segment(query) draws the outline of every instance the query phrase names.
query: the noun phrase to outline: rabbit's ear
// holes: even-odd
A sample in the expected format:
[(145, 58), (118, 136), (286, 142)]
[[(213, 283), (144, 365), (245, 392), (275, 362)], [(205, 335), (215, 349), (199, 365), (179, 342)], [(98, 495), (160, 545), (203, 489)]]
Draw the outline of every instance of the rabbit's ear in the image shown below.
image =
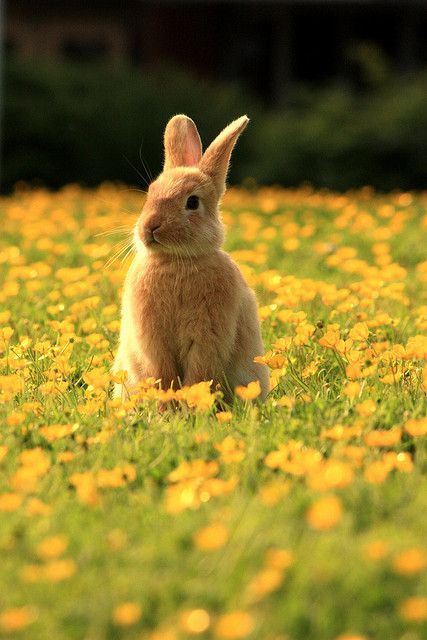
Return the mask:
[(225, 189), (225, 183), (231, 154), (238, 137), (248, 124), (249, 119), (246, 115), (237, 119), (228, 125), (217, 137), (206, 150), (200, 162), (199, 168), (205, 173), (211, 177), (216, 187), (219, 194), (222, 194)]
[(177, 167), (190, 166), (197, 166), (202, 156), (202, 147), (199, 134), (194, 121), (185, 115), (175, 115), (168, 123), (165, 130), (164, 139), (165, 157), (164, 168), (165, 170)]

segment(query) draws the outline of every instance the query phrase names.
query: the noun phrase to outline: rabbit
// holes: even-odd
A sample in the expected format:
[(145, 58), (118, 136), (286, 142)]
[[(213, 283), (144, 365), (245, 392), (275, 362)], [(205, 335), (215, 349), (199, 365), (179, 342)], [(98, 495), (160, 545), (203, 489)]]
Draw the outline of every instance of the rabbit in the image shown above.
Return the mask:
[(225, 183), (231, 154), (238, 137), (248, 124), (248, 116), (243, 116), (230, 123), (202, 154), (202, 145), (195, 123), (185, 115), (175, 115), (167, 124), (164, 136), (165, 158), (163, 172), (149, 186), (145, 203), (134, 230), (135, 256), (124, 283), (119, 347), (112, 371), (127, 370), (128, 377), (124, 387), (117, 383), (115, 396), (130, 392), (146, 377), (160, 378), (163, 389), (213, 380), (212, 389), (220, 385), (225, 403), (232, 403), (235, 387), (259, 380), (261, 388), (261, 398), (265, 399), (269, 389), (269, 378), (266, 365), (254, 363), (254, 357), (262, 355), (263, 349), (255, 295), (245, 281), (237, 265), (221, 248), (224, 238), (224, 230), (219, 211), (219, 202), (225, 190)]

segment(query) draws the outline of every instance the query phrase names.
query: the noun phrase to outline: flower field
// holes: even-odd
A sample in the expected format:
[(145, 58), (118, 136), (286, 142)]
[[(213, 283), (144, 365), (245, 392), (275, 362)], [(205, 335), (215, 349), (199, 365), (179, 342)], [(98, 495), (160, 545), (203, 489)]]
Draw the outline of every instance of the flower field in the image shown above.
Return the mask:
[[(258, 294), (266, 353), (260, 360), (271, 369), (271, 391), (265, 404), (259, 403), (257, 383), (239, 389), (235, 406), (220, 410), (209, 382), (164, 393), (155, 380), (147, 380), (134, 400), (113, 399), (111, 367), (119, 332), (120, 290), (129, 261), (131, 230), (144, 197), (142, 193), (106, 184), (91, 192), (71, 185), (56, 193), (21, 190), (0, 200), (2, 230), (0, 245), (0, 638), (38, 640), (170, 640), (244, 638), (251, 640), (422, 640), (427, 637), (427, 196), (397, 192), (384, 197), (367, 188), (350, 194), (266, 188), (253, 192), (231, 188), (224, 201), (223, 214), (227, 229), (226, 247)], [(116, 381), (126, 379), (126, 372), (118, 372)]]

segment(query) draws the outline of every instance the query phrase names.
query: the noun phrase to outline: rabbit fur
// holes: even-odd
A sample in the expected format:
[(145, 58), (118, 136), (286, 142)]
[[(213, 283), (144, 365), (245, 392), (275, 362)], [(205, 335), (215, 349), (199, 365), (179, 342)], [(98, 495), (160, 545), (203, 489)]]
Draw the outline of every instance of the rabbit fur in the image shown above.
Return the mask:
[(246, 116), (240, 117), (225, 128), (203, 154), (200, 138), (194, 122), (185, 115), (176, 115), (167, 124), (164, 137), (165, 159), (163, 172), (149, 187), (146, 200), (134, 230), (135, 257), (124, 282), (120, 339), (113, 371), (126, 370), (129, 376), (124, 386), (116, 384), (115, 396), (130, 392), (146, 377), (159, 378), (164, 389), (212, 379), (214, 388), (220, 386), (226, 402), (232, 402), (234, 387), (260, 380), (262, 399), (269, 391), (268, 367), (254, 362), (254, 357), (264, 354), (255, 297), (234, 261), (221, 248), (224, 232), (219, 212), (219, 203), (224, 190), (231, 153), (238, 137), (249, 121)]

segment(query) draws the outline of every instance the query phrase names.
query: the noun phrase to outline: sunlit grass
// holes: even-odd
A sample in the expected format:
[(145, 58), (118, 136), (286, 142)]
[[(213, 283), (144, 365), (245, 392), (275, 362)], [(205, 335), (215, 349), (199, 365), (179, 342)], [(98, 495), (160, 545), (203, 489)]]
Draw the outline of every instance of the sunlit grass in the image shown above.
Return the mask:
[(149, 379), (133, 401), (111, 399), (111, 365), (117, 343), (121, 284), (129, 262), (125, 246), (144, 196), (124, 188), (105, 185), (92, 192), (70, 186), (57, 193), (22, 191), (1, 200), (0, 289), (0, 552), (0, 634), (8, 638), (94, 640), (128, 639), (247, 638), (251, 640), (423, 640), (427, 631), (427, 402), (427, 199), (407, 192), (381, 196), (368, 189), (345, 195), (298, 190), (262, 189), (253, 193), (235, 189), (228, 193), (223, 206), (228, 248), (258, 295), (266, 352), (262, 360), (271, 370), (272, 390), (265, 405), (258, 404), (258, 385), (240, 389), (234, 406), (220, 411), (208, 383), (164, 393)]

